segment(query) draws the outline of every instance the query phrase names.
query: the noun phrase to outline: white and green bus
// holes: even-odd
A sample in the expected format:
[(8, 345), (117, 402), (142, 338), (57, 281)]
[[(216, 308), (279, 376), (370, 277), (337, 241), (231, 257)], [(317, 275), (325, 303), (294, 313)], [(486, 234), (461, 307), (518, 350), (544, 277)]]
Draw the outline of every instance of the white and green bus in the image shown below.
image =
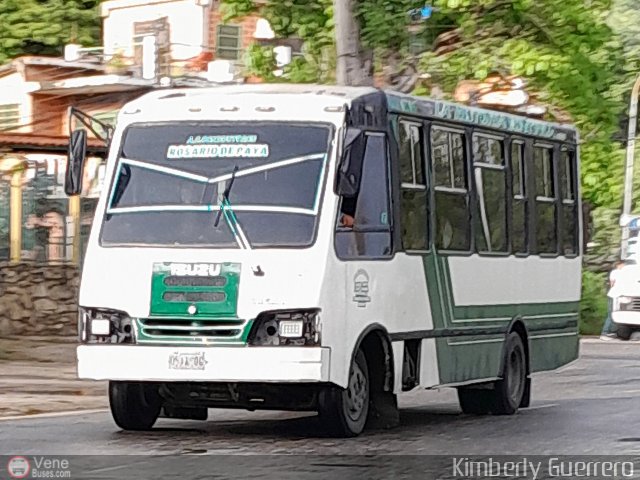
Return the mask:
[[(556, 369), (577, 358), (582, 239), (577, 134), (573, 128), (498, 112), (367, 88), (265, 85), (155, 91), (123, 107), (110, 147), (105, 184), (86, 251), (79, 298), (78, 374), (83, 379), (108, 380), (111, 410), (117, 426), (130, 430), (151, 429), (158, 417), (206, 419), (209, 408), (227, 408), (317, 411), (336, 435), (357, 436), (366, 426), (398, 424), (397, 395), (417, 388), (456, 387), (463, 413), (511, 414), (530, 403), (532, 373)], [(67, 193), (78, 195), (87, 133), (78, 129), (71, 138)]]

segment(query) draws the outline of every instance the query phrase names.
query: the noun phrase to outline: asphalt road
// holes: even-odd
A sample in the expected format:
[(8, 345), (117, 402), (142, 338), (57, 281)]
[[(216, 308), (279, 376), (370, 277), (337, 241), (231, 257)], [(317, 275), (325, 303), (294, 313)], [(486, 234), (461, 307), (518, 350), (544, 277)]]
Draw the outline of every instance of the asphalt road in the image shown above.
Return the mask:
[[(217, 459), (218, 476), (224, 478), (223, 465), (233, 474), (242, 464), (256, 469), (255, 479), (280, 471), (279, 479), (288, 477), (276, 457), (261, 457), (259, 469), (254, 460), (228, 455), (241, 454), (271, 455), (276, 454), (323, 455), (367, 455), (616, 455), (640, 455), (640, 343), (587, 341), (582, 343), (580, 360), (560, 371), (538, 375), (534, 379), (532, 406), (513, 416), (503, 417), (462, 415), (458, 407), (454, 390), (412, 392), (401, 398), (401, 427), (392, 430), (368, 432), (355, 439), (335, 439), (325, 436), (315, 416), (288, 413), (210, 410), (210, 420), (206, 422), (160, 420), (152, 433), (121, 432), (112, 422), (108, 412), (80, 413), (73, 415), (0, 421), (0, 455), (118, 455), (209, 456)], [(157, 469), (159, 478), (177, 464), (161, 458), (131, 457), (125, 461), (92, 461), (93, 473), (85, 478), (123, 478), (118, 468), (135, 469), (146, 468)], [(315, 462), (305, 463), (311, 470), (294, 478), (311, 478), (316, 470), (326, 478), (326, 469), (343, 467)], [(369, 469), (377, 461), (372, 457), (354, 457), (349, 465), (358, 469)], [(264, 469), (264, 461), (273, 467)], [(0, 479), (4, 472), (0, 465)]]

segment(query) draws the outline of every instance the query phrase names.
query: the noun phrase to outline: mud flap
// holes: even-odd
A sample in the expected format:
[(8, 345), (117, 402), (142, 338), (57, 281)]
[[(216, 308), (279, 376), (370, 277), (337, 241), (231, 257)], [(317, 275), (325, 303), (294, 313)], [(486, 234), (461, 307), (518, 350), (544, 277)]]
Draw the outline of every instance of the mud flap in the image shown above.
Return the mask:
[(399, 412), (397, 404), (397, 396), (391, 392), (372, 392), (372, 397), (370, 403), (369, 413), (366, 427), (373, 429), (388, 429), (400, 426)]

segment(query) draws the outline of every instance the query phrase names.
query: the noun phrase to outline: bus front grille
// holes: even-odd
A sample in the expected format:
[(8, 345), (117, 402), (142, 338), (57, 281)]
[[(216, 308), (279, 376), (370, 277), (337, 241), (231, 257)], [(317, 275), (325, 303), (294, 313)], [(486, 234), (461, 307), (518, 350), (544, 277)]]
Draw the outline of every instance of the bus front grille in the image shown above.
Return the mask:
[(169, 319), (143, 319), (138, 319), (139, 330), (138, 341), (142, 343), (172, 339), (185, 340), (209, 340), (213, 341), (218, 340), (233, 340), (241, 337), (247, 323), (245, 320), (237, 319), (213, 320)]
[(192, 277), (172, 276), (164, 277), (163, 283), (165, 286), (174, 287), (226, 287), (228, 280), (225, 276), (203, 277)]
[(223, 302), (227, 299), (225, 292), (180, 292), (168, 291), (163, 294), (162, 299), (166, 302), (186, 302), (190, 303), (201, 302), (208, 302), (212, 303)]

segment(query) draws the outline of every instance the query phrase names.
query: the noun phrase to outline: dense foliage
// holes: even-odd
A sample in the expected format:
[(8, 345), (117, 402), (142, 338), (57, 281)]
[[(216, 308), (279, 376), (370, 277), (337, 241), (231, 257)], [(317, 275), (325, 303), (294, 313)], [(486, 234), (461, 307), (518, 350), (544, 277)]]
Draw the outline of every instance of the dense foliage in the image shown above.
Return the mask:
[(606, 317), (608, 308), (607, 289), (607, 276), (603, 273), (596, 273), (586, 270), (583, 275), (582, 284), (582, 300), (580, 306), (580, 332), (584, 335), (597, 335), (601, 333), (603, 323)]
[(0, 0), (0, 64), (19, 55), (61, 55), (65, 44), (73, 42), (88, 46), (96, 44), (99, 38), (100, 30), (100, 17), (98, 9), (99, 0)]
[[(630, 28), (625, 31), (628, 40), (635, 39), (637, 14), (630, 15), (619, 1), (615, 11), (610, 0), (591, 1), (587, 6), (583, 0), (434, 0), (436, 10), (423, 32), (413, 34), (408, 31), (409, 18), (406, 12), (422, 4), (411, 0), (355, 0), (364, 43), (376, 49), (380, 66), (399, 58), (406, 62), (414, 58), (409, 54), (411, 45), (423, 45), (425, 50), (419, 61), (419, 70), (432, 75), (432, 83), (450, 94), (461, 79), (484, 79), (492, 70), (522, 76), (530, 82), (529, 88), (539, 101), (548, 105), (551, 119), (557, 116), (564, 120), (567, 115), (580, 128), (584, 142), (582, 174), (585, 197), (598, 206), (613, 206), (619, 204), (622, 191), (622, 146), (613, 140), (620, 131), (620, 117), (624, 110), (624, 94), (629, 88), (629, 74), (638, 69), (638, 40), (625, 51), (622, 34), (617, 34), (607, 21), (613, 15), (626, 20)], [(271, 0), (261, 7), (261, 14), (270, 20), (277, 35), (297, 36), (305, 40), (305, 52), (309, 81), (318, 81), (328, 76), (322, 69), (321, 55), (332, 43), (331, 0)], [(251, 0), (226, 0), (223, 4), (229, 16), (242, 15), (254, 10), (256, 6)], [(434, 40), (442, 32), (453, 32), (455, 47), (443, 54), (432, 50)]]

